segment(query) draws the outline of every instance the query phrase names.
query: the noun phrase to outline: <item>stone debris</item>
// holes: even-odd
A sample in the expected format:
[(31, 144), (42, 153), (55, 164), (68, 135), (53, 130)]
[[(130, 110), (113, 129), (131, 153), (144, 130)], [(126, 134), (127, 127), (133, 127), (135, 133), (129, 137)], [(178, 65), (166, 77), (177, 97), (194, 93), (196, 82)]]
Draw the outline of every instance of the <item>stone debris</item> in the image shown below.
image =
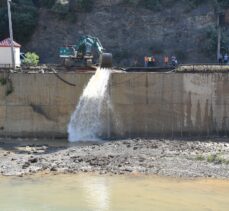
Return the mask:
[(227, 138), (208, 140), (125, 140), (84, 144), (78, 143), (64, 146), (40, 145), (33, 145), (35, 144), (21, 146), (23, 141), (11, 141), (10, 146), (7, 142), (7, 140), (0, 143), (0, 175), (21, 176), (29, 174), (34, 174), (39, 172), (47, 173), (54, 172), (55, 174), (62, 173), (81, 173), (114, 174), (136, 174), (159, 175), (189, 178), (203, 177), (224, 178), (229, 178), (229, 145)]

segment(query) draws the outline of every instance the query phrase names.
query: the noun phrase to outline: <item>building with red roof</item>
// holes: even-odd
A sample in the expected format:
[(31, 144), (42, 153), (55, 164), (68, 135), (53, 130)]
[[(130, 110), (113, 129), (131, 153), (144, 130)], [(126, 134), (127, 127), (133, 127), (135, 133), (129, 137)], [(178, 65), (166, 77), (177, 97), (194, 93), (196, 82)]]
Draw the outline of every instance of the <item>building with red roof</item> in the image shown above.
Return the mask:
[[(13, 66), (12, 61), (11, 47), (11, 43), (10, 38), (3, 39), (5, 40), (0, 41), (0, 67), (11, 67)], [(21, 63), (20, 58), (20, 51), (21, 45), (18, 43), (14, 41), (13, 42), (14, 49), (15, 61), (16, 67), (20, 67)]]

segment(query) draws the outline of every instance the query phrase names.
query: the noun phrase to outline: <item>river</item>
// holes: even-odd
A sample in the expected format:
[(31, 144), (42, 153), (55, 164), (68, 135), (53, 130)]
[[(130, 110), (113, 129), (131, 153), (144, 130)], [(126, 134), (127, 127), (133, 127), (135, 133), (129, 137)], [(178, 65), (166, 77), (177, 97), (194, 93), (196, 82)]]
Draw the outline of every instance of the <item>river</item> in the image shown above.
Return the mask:
[(80, 175), (56, 175), (43, 176), (19, 177), (1, 177), (0, 180), (1, 187), (0, 192), (0, 210), (5, 211), (31, 211), (42, 210), (46, 211), (59, 210), (101, 211), (120, 210), (130, 211), (137, 210), (145, 211), (152, 210), (214, 210), (228, 210), (229, 206), (229, 181), (217, 180), (180, 180), (176, 179), (147, 176), (110, 176)]

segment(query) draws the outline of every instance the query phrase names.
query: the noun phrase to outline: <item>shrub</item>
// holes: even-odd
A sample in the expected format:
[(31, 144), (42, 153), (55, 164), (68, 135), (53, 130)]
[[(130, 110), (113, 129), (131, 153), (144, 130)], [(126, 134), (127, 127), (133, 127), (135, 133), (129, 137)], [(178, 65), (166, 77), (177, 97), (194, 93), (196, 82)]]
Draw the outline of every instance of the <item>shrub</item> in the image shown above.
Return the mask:
[(227, 165), (229, 164), (229, 161), (225, 159), (218, 154), (212, 154), (208, 156), (207, 159), (208, 162), (216, 164), (223, 164), (223, 163)]
[[(208, 56), (212, 56), (216, 54), (217, 48), (217, 31), (216, 27), (208, 27), (207, 30), (206, 28), (204, 33), (203, 31), (203, 36), (200, 42), (200, 49), (204, 54)], [(221, 49), (228, 49), (229, 37), (228, 39), (227, 32), (224, 30), (222, 30), (221, 43)]]
[(39, 57), (36, 53), (32, 52), (28, 52), (25, 54), (25, 58), (23, 62), (23, 63), (27, 65), (36, 65), (34, 66), (38, 65), (39, 61)]
[(204, 161), (205, 159), (205, 157), (201, 155), (198, 155), (198, 157), (197, 155), (195, 159), (198, 161)]
[(5, 78), (0, 78), (0, 84), (2, 85), (6, 85), (7, 83), (7, 79)]

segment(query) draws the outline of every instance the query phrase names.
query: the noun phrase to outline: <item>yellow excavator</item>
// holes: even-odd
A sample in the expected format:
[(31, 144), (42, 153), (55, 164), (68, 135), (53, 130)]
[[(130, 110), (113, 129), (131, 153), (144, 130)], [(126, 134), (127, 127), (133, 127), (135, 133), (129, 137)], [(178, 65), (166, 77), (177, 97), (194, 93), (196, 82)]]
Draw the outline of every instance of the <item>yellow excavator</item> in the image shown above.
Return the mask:
[(59, 53), (59, 57), (63, 59), (63, 62), (65, 66), (73, 66), (78, 65), (86, 67), (90, 67), (90, 66), (94, 65), (94, 59), (95, 57), (93, 53), (95, 48), (95, 50), (99, 53), (99, 66), (102, 68), (111, 68), (112, 66), (112, 54), (110, 53), (106, 53), (104, 52), (105, 50), (102, 45), (98, 38), (90, 36), (91, 35), (85, 35), (80, 38), (79, 42), (75, 45), (68, 45), (70, 46), (61, 47)]

